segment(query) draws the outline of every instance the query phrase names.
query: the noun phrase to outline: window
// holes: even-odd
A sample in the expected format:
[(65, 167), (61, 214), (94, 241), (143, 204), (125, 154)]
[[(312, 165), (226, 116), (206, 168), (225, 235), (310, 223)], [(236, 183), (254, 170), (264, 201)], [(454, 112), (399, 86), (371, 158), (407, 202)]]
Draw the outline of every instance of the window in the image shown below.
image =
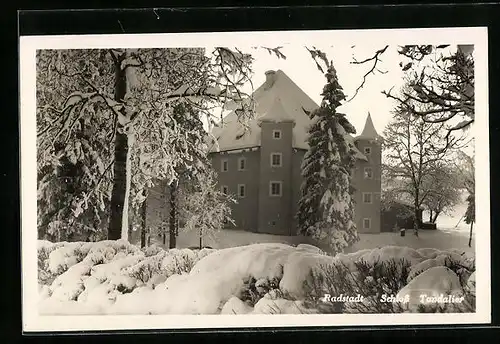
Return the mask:
[(238, 170), (241, 171), (247, 170), (246, 169), (246, 158), (242, 157), (238, 159)]
[(282, 182), (280, 181), (271, 181), (270, 184), (270, 188), (269, 190), (270, 196), (274, 196), (278, 197), (282, 196)]
[(221, 159), (221, 171), (223, 172), (227, 172), (228, 170), (228, 161), (227, 159), (223, 159), (222, 161)]
[(366, 155), (370, 155), (371, 153), (371, 147), (365, 147), (364, 150), (364, 154)]
[(371, 204), (372, 202), (372, 194), (370, 193), (363, 193), (363, 203)]
[(271, 153), (271, 166), (274, 167), (281, 167), (282, 165), (282, 154), (280, 153)]
[(281, 139), (281, 130), (273, 130), (273, 138), (276, 139)]
[(239, 184), (238, 187), (238, 197), (243, 198), (246, 196), (246, 188), (245, 184)]
[(371, 227), (371, 219), (369, 218), (364, 218), (363, 221), (363, 229), (370, 229)]
[(229, 193), (229, 189), (227, 185), (223, 185), (221, 188), (222, 193), (226, 195), (230, 194)]
[(365, 167), (364, 170), (364, 179), (371, 179), (373, 178), (373, 174), (372, 167)]

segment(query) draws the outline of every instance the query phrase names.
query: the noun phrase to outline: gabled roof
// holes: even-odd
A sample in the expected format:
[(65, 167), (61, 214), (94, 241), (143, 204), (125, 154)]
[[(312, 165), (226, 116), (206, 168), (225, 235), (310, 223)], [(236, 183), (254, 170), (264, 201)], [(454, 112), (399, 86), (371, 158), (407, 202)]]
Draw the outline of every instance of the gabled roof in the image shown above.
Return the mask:
[[(247, 133), (243, 127), (234, 111), (227, 115), (219, 125), (213, 129), (212, 133), (218, 140), (218, 145), (214, 145), (212, 152), (235, 150), (261, 146), (261, 135), (260, 122), (265, 121), (283, 122), (294, 121), (292, 148), (303, 149), (308, 149), (307, 132), (312, 122), (304, 110), (310, 112), (320, 107), (304, 92), (282, 71), (266, 71), (266, 81), (254, 91), (253, 96), (255, 104), (255, 114), (248, 124)], [(354, 138), (346, 133), (346, 138), (353, 146), (359, 159), (367, 159), (354, 145)]]

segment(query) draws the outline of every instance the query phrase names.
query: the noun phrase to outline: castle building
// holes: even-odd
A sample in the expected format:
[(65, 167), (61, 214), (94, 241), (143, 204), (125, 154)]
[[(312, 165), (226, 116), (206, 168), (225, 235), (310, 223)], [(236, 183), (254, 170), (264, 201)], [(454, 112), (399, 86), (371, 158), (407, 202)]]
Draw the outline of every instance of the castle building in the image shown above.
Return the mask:
[[(311, 121), (305, 111), (313, 111), (319, 106), (306, 94), (282, 71), (266, 71), (266, 81), (254, 92), (255, 114), (245, 131), (234, 112), (225, 117), (221, 126), (214, 128), (213, 133), (217, 140), (210, 153), (213, 168), (218, 172), (218, 185), (224, 193), (236, 195), (237, 203), (232, 206), (232, 214), (235, 224), (227, 224), (226, 228), (236, 228), (254, 232), (284, 235), (296, 235), (298, 230), (296, 217), (302, 181), (301, 166), (304, 155), (308, 149), (307, 134)], [(355, 221), (360, 233), (378, 233), (381, 229), (380, 219), (381, 165), (381, 149), (380, 138), (368, 113), (364, 130), (357, 138), (349, 135), (345, 138), (354, 144), (356, 152), (356, 165), (352, 173), (353, 179), (355, 207)]]

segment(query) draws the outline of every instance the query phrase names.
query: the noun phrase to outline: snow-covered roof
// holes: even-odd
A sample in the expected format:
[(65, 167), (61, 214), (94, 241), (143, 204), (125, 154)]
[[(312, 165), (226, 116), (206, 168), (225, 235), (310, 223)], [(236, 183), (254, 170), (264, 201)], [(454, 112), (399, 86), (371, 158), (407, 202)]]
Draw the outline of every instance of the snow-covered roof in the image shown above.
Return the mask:
[[(294, 122), (292, 144), (293, 148), (302, 149), (308, 149), (307, 132), (312, 122), (304, 110), (311, 112), (320, 107), (304, 92), (281, 70), (266, 72), (266, 81), (254, 91), (253, 96), (255, 107), (254, 117), (249, 122), (247, 132), (244, 132), (244, 128), (238, 119), (237, 114), (233, 111), (222, 120), (223, 124), (214, 128), (212, 133), (218, 140), (218, 145), (214, 145), (212, 151), (224, 151), (261, 146), (261, 133), (260, 122), (265, 121), (283, 122), (290, 121)], [(354, 138), (346, 133), (346, 139), (353, 144), (353, 148), (356, 150), (357, 158), (365, 160), (367, 158), (354, 147)]]

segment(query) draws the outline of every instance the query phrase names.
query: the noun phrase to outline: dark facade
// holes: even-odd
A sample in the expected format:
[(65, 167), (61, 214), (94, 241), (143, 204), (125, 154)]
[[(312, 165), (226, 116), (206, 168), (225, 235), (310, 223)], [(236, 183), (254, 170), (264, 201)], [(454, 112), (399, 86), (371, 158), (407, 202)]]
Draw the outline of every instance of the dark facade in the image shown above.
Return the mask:
[[(214, 169), (218, 175), (218, 185), (222, 191), (235, 196), (237, 203), (231, 205), (234, 224), (228, 223), (225, 229), (241, 229), (254, 232), (282, 235), (297, 235), (297, 221), (296, 217), (302, 181), (301, 168), (303, 158), (308, 148), (305, 135), (310, 124), (310, 119), (302, 109), (313, 110), (318, 107), (310, 98), (281, 71), (270, 71), (264, 84), (255, 91), (254, 95), (257, 105), (256, 118), (249, 124), (251, 128), (242, 135), (240, 126), (234, 118), (217, 133), (213, 133), (218, 139), (217, 149), (212, 149), (209, 155)], [(381, 154), (381, 144), (369, 114), (362, 134), (356, 138), (346, 137), (356, 146), (357, 163), (352, 175), (353, 185), (356, 190), (353, 196), (355, 204), (355, 221), (359, 232), (376, 233), (381, 232), (380, 205), (381, 180), (380, 176)], [(168, 207), (169, 191), (163, 181), (150, 190), (147, 201), (147, 212), (146, 227), (152, 230), (151, 235), (162, 237), (163, 229), (168, 221)], [(139, 240), (140, 232), (132, 231), (131, 237)]]
[[(301, 166), (307, 147), (307, 131), (311, 123), (305, 109), (312, 111), (318, 107), (298, 86), (281, 71), (268, 71), (266, 75), (266, 81), (254, 93), (256, 108), (255, 118), (251, 121), (247, 132), (242, 132), (236, 116), (232, 113), (225, 118), (225, 126), (221, 126), (214, 136), (218, 137), (217, 146), (210, 155), (214, 169), (218, 172), (219, 186), (224, 191), (234, 195), (239, 202), (232, 207), (232, 214), (235, 224), (226, 226), (256, 232), (283, 235), (297, 235), (297, 221), (296, 217), (302, 181)], [(356, 147), (357, 164), (352, 173), (353, 178), (355, 210), (355, 221), (359, 232), (378, 233), (381, 227), (380, 213), (381, 171), (381, 142), (369, 114), (364, 129), (359, 137), (346, 136)], [(245, 161), (241, 169), (241, 160)]]
[(366, 160), (358, 159), (354, 170), (352, 179), (355, 190), (354, 195), (355, 205), (355, 222), (359, 232), (368, 233), (376, 233), (381, 231), (381, 156), (382, 154), (380, 141), (376, 139), (364, 138), (361, 136), (354, 141), (359, 151), (363, 153), (367, 159)]
[[(235, 225), (228, 224), (227, 228), (236, 228), (250, 231), (280, 235), (296, 235), (298, 230), (296, 217), (302, 181), (301, 166), (306, 150), (293, 148), (291, 144), (291, 136), (293, 123), (270, 123), (263, 122), (261, 137), (262, 143), (260, 147), (220, 152), (211, 154), (213, 168), (218, 172), (220, 188), (236, 196), (238, 203), (232, 206), (232, 217), (235, 221)], [(379, 233), (381, 228), (380, 209), (380, 178), (381, 150), (378, 141), (358, 139), (355, 145), (363, 152), (365, 147), (369, 147), (368, 161), (358, 159), (353, 174), (353, 185), (356, 191), (353, 196), (355, 203), (355, 221), (359, 232), (370, 233)], [(281, 158), (281, 166), (272, 166), (272, 154), (279, 154)], [(279, 195), (273, 194), (272, 183), (278, 183), (282, 186)], [(276, 130), (282, 131), (282, 139), (274, 139), (272, 133)], [(245, 159), (245, 169), (241, 170), (239, 166), (240, 159)], [(245, 192), (241, 195), (239, 188), (244, 185)]]

